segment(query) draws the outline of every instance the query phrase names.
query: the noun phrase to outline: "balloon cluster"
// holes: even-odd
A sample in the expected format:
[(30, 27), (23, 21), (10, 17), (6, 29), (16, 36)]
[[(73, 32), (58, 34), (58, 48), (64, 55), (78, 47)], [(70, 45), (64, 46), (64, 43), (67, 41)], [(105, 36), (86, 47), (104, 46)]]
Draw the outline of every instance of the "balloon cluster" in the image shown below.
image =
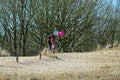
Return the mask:
[(54, 30), (53, 35), (58, 36), (61, 38), (64, 36), (64, 32), (62, 31), (59, 32), (58, 30)]

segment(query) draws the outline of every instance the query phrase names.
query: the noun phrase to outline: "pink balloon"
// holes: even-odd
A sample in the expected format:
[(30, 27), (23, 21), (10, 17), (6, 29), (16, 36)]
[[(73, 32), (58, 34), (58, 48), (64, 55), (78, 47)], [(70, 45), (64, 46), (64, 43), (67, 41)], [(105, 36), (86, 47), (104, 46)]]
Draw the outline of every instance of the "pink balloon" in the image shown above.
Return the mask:
[(62, 31), (59, 32), (59, 37), (63, 37), (64, 36), (64, 32)]

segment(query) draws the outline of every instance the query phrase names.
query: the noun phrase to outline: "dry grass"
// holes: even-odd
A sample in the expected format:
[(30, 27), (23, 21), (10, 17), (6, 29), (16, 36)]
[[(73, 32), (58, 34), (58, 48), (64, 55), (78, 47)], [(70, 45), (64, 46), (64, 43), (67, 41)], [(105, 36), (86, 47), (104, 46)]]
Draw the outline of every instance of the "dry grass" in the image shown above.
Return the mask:
[(0, 48), (0, 56), (6, 57), (10, 56), (10, 53), (6, 50), (1, 50)]
[(25, 75), (21, 75), (14, 73), (7, 75), (4, 77), (0, 77), (0, 80), (120, 80), (120, 72), (118, 73), (115, 71), (111, 69), (102, 69), (100, 70), (96, 70), (84, 72), (85, 71), (81, 72), (77, 71), (72, 71), (61, 73), (56, 73), (58, 72), (53, 73), (39, 74), (31, 74), (27, 75), (29, 74)]
[(51, 58), (57, 58), (57, 54), (56, 56), (57, 52), (53, 54), (49, 49), (50, 48), (44, 48), (42, 52), (40, 53), (41, 55), (40, 54), (41, 58), (43, 55)]
[(111, 49), (103, 49), (105, 50), (83, 53), (75, 53), (77, 54), (69, 53), (65, 53), (56, 55), (61, 59), (58, 59), (52, 58), (45, 56), (43, 56), (41, 60), (37, 57), (39, 56), (33, 57), (20, 57), (19, 60), (21, 62), (17, 63), (15, 62), (15, 58), (13, 57), (1, 57), (0, 60), (0, 80), (120, 80), (120, 49), (118, 48), (113, 48)]

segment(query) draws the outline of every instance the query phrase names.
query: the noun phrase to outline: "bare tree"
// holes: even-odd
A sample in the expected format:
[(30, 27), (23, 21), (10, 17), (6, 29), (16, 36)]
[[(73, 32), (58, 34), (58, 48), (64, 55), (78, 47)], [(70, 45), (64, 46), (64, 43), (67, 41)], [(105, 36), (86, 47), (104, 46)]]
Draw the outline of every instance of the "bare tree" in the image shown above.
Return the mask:
[[(115, 46), (118, 46), (120, 42), (119, 32), (120, 28), (119, 29), (120, 21), (119, 23), (120, 16), (119, 15), (120, 11), (120, 7), (119, 0), (118, 1), (116, 6), (115, 7), (112, 3), (113, 0), (111, 0), (109, 4), (104, 2), (104, 0), (7, 0), (5, 1), (1, 0), (0, 9), (1, 12), (0, 17), (0, 25), (1, 31), (0, 29), (1, 34), (0, 38), (1, 42), (1, 47), (8, 49), (11, 53), (13, 55), (19, 56), (20, 55), (24, 56), (29, 55), (32, 53), (35, 55), (37, 52), (47, 46), (46, 39), (48, 34), (52, 33), (54, 29), (55, 28), (56, 28), (60, 31), (64, 31), (65, 32), (65, 36), (63, 38), (59, 38), (59, 46), (60, 50), (67, 52), (77, 51), (75, 52), (83, 51), (88, 51), (95, 50), (98, 44), (99, 45), (104, 48), (106, 44), (109, 43), (114, 46), (114, 42), (118, 44)], [(15, 59), (17, 60), (18, 57)]]

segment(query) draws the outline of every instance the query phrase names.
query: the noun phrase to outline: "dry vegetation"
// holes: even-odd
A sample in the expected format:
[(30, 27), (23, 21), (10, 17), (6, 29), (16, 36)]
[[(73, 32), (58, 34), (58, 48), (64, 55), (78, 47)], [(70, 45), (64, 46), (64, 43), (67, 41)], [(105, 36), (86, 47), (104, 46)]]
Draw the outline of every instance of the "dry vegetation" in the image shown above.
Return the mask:
[(43, 55), (41, 61), (38, 56), (32, 57), (20, 57), (19, 63), (15, 62), (15, 57), (0, 57), (0, 80), (120, 80), (120, 49), (118, 48), (113, 48), (111, 49), (107, 49), (98, 51), (82, 53), (64, 53), (58, 54), (59, 59), (51, 58), (44, 56)]
[(9, 51), (5, 50), (2, 50), (0, 47), (0, 56), (6, 57), (4, 56), (10, 56), (10, 55)]

